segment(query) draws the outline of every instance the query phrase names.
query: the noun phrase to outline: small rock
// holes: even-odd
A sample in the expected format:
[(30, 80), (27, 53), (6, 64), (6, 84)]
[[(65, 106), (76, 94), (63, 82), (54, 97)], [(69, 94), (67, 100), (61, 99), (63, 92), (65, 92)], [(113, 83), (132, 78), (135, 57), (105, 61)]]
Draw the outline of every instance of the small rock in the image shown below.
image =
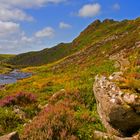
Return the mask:
[(109, 80), (114, 81), (119, 81), (124, 79), (123, 76), (123, 72), (114, 72), (113, 74), (109, 76)]
[(14, 106), (13, 112), (14, 111), (18, 116), (19, 114), (20, 119), (25, 119), (26, 117), (26, 113), (22, 111), (20, 107), (18, 106)]
[(117, 101), (114, 99), (109, 100), (113, 103), (115, 103)]
[(123, 97), (123, 100), (128, 104), (132, 104), (136, 102), (136, 95), (132, 94), (127, 94), (129, 93), (125, 94)]
[(18, 133), (17, 132), (13, 132), (11, 133), (0, 137), (0, 140), (20, 140), (19, 137)]

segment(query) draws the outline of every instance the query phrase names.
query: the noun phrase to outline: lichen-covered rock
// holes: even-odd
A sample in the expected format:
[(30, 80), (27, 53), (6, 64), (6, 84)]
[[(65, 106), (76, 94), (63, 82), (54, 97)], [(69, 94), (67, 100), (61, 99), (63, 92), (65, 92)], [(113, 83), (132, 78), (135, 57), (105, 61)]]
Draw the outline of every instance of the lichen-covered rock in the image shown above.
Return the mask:
[(118, 53), (116, 53), (112, 55), (109, 56), (110, 61), (111, 60), (114, 60), (115, 61), (115, 65), (113, 65), (117, 68), (120, 68), (121, 71), (125, 71), (126, 70), (130, 67), (130, 63), (127, 57), (126, 57), (128, 52), (126, 51), (128, 50), (124, 49), (122, 50)]
[(98, 112), (103, 123), (106, 128), (108, 133), (111, 134), (121, 136), (130, 136), (137, 132), (140, 127), (140, 115), (139, 111), (140, 107), (140, 96), (137, 94), (123, 93), (119, 87), (113, 82), (110, 79), (103, 76), (99, 77), (98, 75), (95, 79), (94, 87), (93, 88), (95, 96), (97, 102), (97, 106)]
[(19, 137), (18, 133), (17, 132), (13, 132), (11, 133), (0, 137), (0, 140), (20, 140)]

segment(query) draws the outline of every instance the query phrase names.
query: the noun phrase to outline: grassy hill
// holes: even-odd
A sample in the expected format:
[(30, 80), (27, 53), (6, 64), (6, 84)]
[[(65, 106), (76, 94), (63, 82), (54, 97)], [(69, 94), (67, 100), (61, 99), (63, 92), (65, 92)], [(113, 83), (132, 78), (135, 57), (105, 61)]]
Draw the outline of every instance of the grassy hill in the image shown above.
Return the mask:
[(9, 59), (15, 56), (16, 55), (6, 54), (0, 54), (0, 61), (4, 60)]
[[(140, 55), (140, 20), (139, 18), (135, 20), (125, 20), (121, 22), (110, 20), (106, 20), (102, 22), (98, 20), (89, 25), (71, 44), (61, 44), (53, 48), (44, 50), (39, 52), (28, 53), (19, 55), (9, 61), (13, 64), (27, 66), (31, 66), (21, 69), (26, 72), (32, 72), (33, 76), (29, 78), (21, 80), (15, 84), (7, 85), (4, 90), (0, 90), (0, 102), (5, 103), (1, 109), (0, 107), (0, 134), (2, 134), (16, 130), (18, 130), (22, 139), (30, 140), (31, 139), (72, 139), (79, 140), (77, 139), (93, 140), (93, 130), (106, 131), (99, 118), (96, 108), (96, 103), (93, 92), (92, 90), (95, 76), (100, 74), (108, 76), (114, 72), (117, 71), (123, 70), (128, 82), (132, 73), (139, 73), (140, 69), (136, 67), (136, 62), (139, 61)], [(26, 117), (21, 119), (17, 113), (15, 116), (13, 109), (14, 105), (19, 106), (20, 110), (26, 114)], [(31, 61), (26, 61), (32, 58), (35, 62), (31, 65)], [(13, 102), (5, 102), (10, 98)], [(11, 113), (10, 117), (6, 112)], [(37, 60), (36, 54), (40, 58)], [(25, 123), (29, 124), (24, 127)], [(29, 121), (33, 118), (33, 122)], [(39, 54), (43, 54), (43, 57)], [(23, 56), (25, 57), (18, 57)], [(40, 65), (42, 66), (35, 66)]]
[(16, 55), (4, 54), (0, 54), (0, 75), (2, 73), (6, 73), (10, 71), (12, 67), (10, 64), (8, 64), (4, 63), (15, 56)]
[(106, 39), (107, 38), (117, 35), (122, 34), (125, 32), (133, 30), (137, 27), (135, 27), (137, 23), (133, 23), (133, 21), (129, 21), (125, 20), (121, 22), (110, 20), (107, 19), (102, 22), (98, 20), (95, 21), (91, 24), (75, 39), (70, 43), (62, 43), (52, 48), (41, 50), (43, 51), (35, 52), (31, 52), (18, 55), (11, 59), (10, 59), (9, 63), (13, 65), (26, 67), (27, 66), (35, 66), (39, 65), (46, 64), (56, 61), (63, 58), (80, 50), (88, 47), (97, 43), (99, 43)]
[(45, 64), (50, 63), (57, 60), (62, 58), (70, 54), (71, 54), (71, 43), (62, 43), (58, 44), (58, 45), (54, 47), (49, 49), (45, 49), (41, 51), (36, 52), (32, 52), (21, 54), (18, 55), (14, 57), (8, 61), (10, 64), (23, 67), (30, 66), (42, 65)]

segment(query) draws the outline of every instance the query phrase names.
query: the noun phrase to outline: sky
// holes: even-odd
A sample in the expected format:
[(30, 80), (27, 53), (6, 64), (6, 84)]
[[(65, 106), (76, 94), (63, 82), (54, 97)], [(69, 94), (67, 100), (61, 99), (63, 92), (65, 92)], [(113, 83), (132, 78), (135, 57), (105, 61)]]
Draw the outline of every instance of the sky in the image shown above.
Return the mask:
[(0, 0), (0, 54), (17, 54), (26, 52), (31, 51), (35, 51), (43, 49), (52, 47), (62, 42), (71, 42), (75, 37), (79, 35), (81, 31), (85, 29), (90, 23), (97, 19), (103, 20), (107, 18), (117, 20), (130, 19), (134, 19), (140, 16), (140, 0)]

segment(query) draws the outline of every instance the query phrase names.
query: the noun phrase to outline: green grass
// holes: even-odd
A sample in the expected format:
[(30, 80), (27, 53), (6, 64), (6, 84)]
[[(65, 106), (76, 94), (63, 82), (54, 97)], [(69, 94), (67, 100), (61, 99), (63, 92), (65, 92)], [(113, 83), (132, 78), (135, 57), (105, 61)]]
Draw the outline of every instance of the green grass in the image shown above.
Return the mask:
[(6, 61), (14, 57), (16, 55), (4, 54), (0, 54), (0, 74), (3, 73), (9, 73), (7, 72), (11, 71), (12, 67), (10, 64), (6, 64)]
[(16, 55), (6, 54), (0, 54), (0, 61), (7, 59), (9, 59), (15, 56)]
[(21, 120), (19, 116), (12, 111), (12, 108), (5, 108), (7, 107), (1, 108), (0, 106), (0, 135), (2, 135), (6, 133), (10, 133), (11, 131), (18, 130), (20, 131), (22, 127), (23, 130), (23, 124), (25, 123), (22, 119)]
[(66, 56), (70, 54), (71, 54), (71, 43), (61, 43), (56, 46), (48, 49), (45, 49), (41, 51), (36, 52), (32, 52), (21, 54), (18, 55), (9, 60), (8, 63), (9, 63), (16, 66), (20, 67), (35, 66), (41, 65), (53, 62)]

